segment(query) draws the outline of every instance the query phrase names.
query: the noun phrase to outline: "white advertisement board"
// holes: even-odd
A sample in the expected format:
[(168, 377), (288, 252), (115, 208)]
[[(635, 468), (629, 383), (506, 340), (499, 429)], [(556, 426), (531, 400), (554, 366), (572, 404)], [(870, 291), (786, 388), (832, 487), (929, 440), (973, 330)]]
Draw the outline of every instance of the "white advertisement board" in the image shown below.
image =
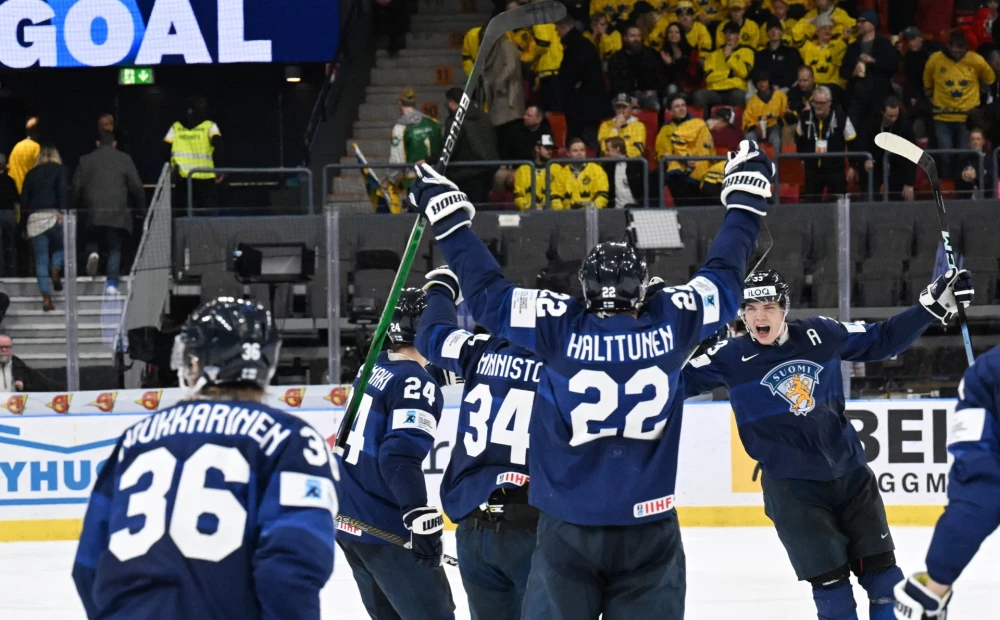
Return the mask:
[[(99, 470), (121, 432), (148, 413), (133, 405), (131, 413), (58, 415), (0, 416), (0, 541), (70, 539), (77, 536), (89, 493)], [(948, 421), (955, 401), (933, 400), (849, 401), (846, 413), (858, 430), (893, 524), (933, 524), (945, 503), (949, 455), (946, 449)], [(728, 402), (687, 404), (684, 410), (676, 501), (683, 525), (768, 525), (763, 512), (758, 469), (742, 448)], [(275, 403), (309, 421), (332, 445), (345, 393), (340, 385), (276, 390)], [(433, 449), (423, 463), (430, 503), (439, 504), (438, 486), (456, 440), (459, 387), (445, 388), (446, 404)], [(119, 403), (140, 400), (129, 395), (127, 399), (116, 398), (114, 411)], [(71, 400), (88, 401), (81, 394), (74, 394)]]

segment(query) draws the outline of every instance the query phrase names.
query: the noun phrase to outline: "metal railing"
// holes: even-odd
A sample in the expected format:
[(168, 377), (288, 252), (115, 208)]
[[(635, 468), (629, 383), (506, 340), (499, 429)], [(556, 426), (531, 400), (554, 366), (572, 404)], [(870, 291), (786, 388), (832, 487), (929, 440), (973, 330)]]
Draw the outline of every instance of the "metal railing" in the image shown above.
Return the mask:
[[(780, 161), (784, 159), (836, 159), (840, 160), (863, 159), (866, 161), (874, 161), (874, 157), (870, 152), (864, 151), (857, 151), (853, 152), (811, 153), (781, 153), (776, 156), (776, 172), (774, 181), (775, 187), (780, 187)], [(867, 202), (873, 202), (874, 196), (874, 182), (873, 175), (867, 174), (867, 182), (868, 188), (867, 195)], [(780, 191), (775, 193), (775, 202), (780, 204)], [(808, 174), (807, 170), (803, 173)]]
[(187, 215), (191, 218), (194, 214), (194, 195), (193, 178), (196, 173), (237, 174), (247, 173), (254, 174), (301, 174), (306, 176), (308, 196), (307, 200), (308, 214), (314, 214), (313, 174), (309, 168), (301, 167), (246, 168), (226, 168), (217, 167), (213, 168), (192, 168), (186, 178), (187, 204)]
[[(546, 164), (546, 171), (545, 175), (546, 185), (545, 201), (546, 205), (551, 205), (551, 165), (562, 165), (595, 163), (604, 168), (603, 163), (640, 163), (643, 169), (642, 180), (643, 185), (642, 206), (649, 206), (649, 176), (647, 172), (648, 161), (642, 157), (597, 157), (595, 158), (558, 158), (549, 160)], [(608, 179), (609, 189), (614, 181), (610, 176)], [(609, 202), (608, 209), (615, 206)]]
[[(330, 180), (333, 176), (333, 172), (343, 170), (357, 170), (370, 169), (374, 171), (381, 170), (410, 170), (415, 166), (410, 163), (377, 163), (369, 162), (365, 164), (358, 163), (350, 164), (327, 164), (322, 169), (321, 189), (324, 201), (329, 199)], [(530, 160), (486, 160), (473, 162), (449, 162), (448, 168), (465, 167), (479, 167), (484, 168), (506, 166), (514, 170), (523, 165), (529, 165), (532, 170), (530, 190), (531, 190), (531, 209), (536, 208), (536, 176), (534, 172), (536, 168), (534, 162)], [(364, 185), (363, 177), (360, 182)]]
[(663, 188), (666, 187), (666, 178), (667, 174), (666, 169), (669, 163), (676, 162), (681, 163), (686, 169), (688, 161), (709, 161), (711, 166), (711, 162), (726, 161), (728, 157), (719, 155), (702, 155), (700, 156), (665, 156), (659, 159), (657, 163), (657, 170), (659, 186), (659, 208), (666, 208), (666, 203)]
[[(975, 154), (978, 155), (979, 163), (977, 174), (977, 178), (980, 192), (985, 191), (986, 185), (985, 153), (974, 149), (927, 149), (923, 151), (933, 156), (938, 155), (957, 155), (966, 154), (971, 155)], [(883, 202), (889, 202), (889, 192), (890, 163), (891, 153), (885, 152), (883, 156), (882, 195)], [(1000, 149), (999, 147), (993, 154), (993, 166), (994, 178), (996, 178), (997, 162), (996, 164), (997, 153)]]

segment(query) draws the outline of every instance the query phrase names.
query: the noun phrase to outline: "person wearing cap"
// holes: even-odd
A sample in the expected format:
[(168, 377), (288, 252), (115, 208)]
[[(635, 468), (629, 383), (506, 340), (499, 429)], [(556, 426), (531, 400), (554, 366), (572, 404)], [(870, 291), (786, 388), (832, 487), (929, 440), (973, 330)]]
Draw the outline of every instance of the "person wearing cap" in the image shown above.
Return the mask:
[(840, 76), (840, 70), (847, 47), (842, 38), (834, 38), (832, 19), (822, 14), (815, 21), (816, 40), (809, 40), (804, 43), (801, 49), (803, 64), (813, 69), (815, 80), (817, 84), (829, 87), (834, 94), (834, 98), (839, 102), (843, 94), (843, 87), (846, 83)]
[(857, 22), (843, 9), (835, 6), (835, 0), (815, 0), (815, 8), (804, 15), (795, 25), (792, 30), (792, 39), (795, 46), (801, 48), (806, 41), (817, 39), (816, 31), (817, 27), (816, 22), (817, 18), (824, 16), (830, 19), (832, 30), (832, 39), (837, 40), (843, 40), (846, 44), (852, 37)]
[[(434, 162), (441, 151), (443, 142), (440, 123), (434, 119), (425, 115), (417, 109), (417, 92), (412, 88), (406, 88), (401, 92), (399, 101), (400, 117), (391, 132), (391, 144), (389, 160), (391, 164)], [(393, 183), (402, 183), (402, 188), (408, 189), (414, 178), (409, 170), (394, 169), (388, 176)]]
[(660, 105), (659, 94), (663, 87), (662, 77), (659, 70), (660, 58), (657, 52), (644, 45), (642, 31), (637, 25), (630, 25), (624, 30), (624, 48), (612, 56), (608, 62), (608, 74), (612, 93), (627, 93), (637, 98), (643, 108), (658, 110)]
[(677, 22), (680, 26), (685, 38), (692, 48), (697, 50), (702, 54), (708, 54), (713, 48), (712, 37), (706, 25), (696, 19), (697, 6), (689, 0), (679, 0), (674, 7)]
[(617, 30), (610, 28), (608, 18), (603, 12), (598, 13), (593, 13), (590, 18), (590, 28), (587, 32), (583, 33), (584, 37), (594, 44), (597, 49), (602, 62), (607, 63), (611, 56), (622, 49), (622, 40), (621, 33)]
[(724, 30), (727, 24), (733, 23), (739, 27), (739, 45), (755, 49), (759, 49), (763, 46), (760, 28), (757, 23), (746, 17), (747, 0), (728, 0), (728, 7), (729, 19), (721, 22), (716, 29), (715, 42), (717, 49), (726, 46), (726, 36)]
[(900, 59), (899, 52), (890, 40), (877, 33), (878, 17), (874, 11), (863, 11), (857, 18), (858, 38), (848, 46), (840, 71), (841, 78), (848, 81), (848, 99), (847, 112), (857, 127), (865, 127), (871, 118), (875, 117), (879, 105), (885, 97), (893, 93), (892, 79), (898, 70)]
[(783, 39), (784, 33), (784, 28), (781, 21), (773, 16), (766, 24), (767, 45), (756, 53), (754, 64), (756, 70), (763, 70), (769, 74), (771, 83), (775, 88), (785, 93), (796, 83), (798, 67), (803, 63), (798, 50), (786, 45)]
[[(711, 133), (705, 121), (690, 114), (688, 110), (686, 96), (681, 92), (667, 98), (671, 113), (671, 121), (663, 126), (657, 135), (656, 148), (658, 160), (668, 155), (677, 157), (690, 156), (699, 156), (703, 157), (715, 155), (715, 149)], [(688, 206), (700, 203), (700, 190), (701, 182), (712, 162), (705, 159), (691, 159), (684, 161), (669, 161), (666, 170), (666, 181), (676, 206)]]
[(780, 153), (783, 121), (787, 108), (787, 96), (782, 92), (773, 88), (770, 81), (770, 76), (766, 71), (755, 69), (754, 80), (756, 91), (749, 101), (743, 115), (742, 127), (748, 139), (759, 142), (765, 140), (771, 143), (775, 153)]
[(738, 151), (740, 142), (744, 139), (743, 133), (739, 128), (734, 126), (736, 116), (733, 108), (722, 106), (716, 108), (706, 122), (708, 126), (717, 152), (721, 149), (728, 151)]
[[(980, 104), (980, 84), (992, 85), (996, 79), (994, 71), (981, 55), (968, 50), (968, 44), (962, 32), (954, 29), (949, 36), (947, 53), (937, 52), (930, 56), (924, 70), (923, 83), (933, 106), (934, 129), (938, 148), (945, 149), (965, 148), (969, 140), (969, 134), (966, 122), (969, 112)], [(956, 174), (953, 155), (944, 155), (942, 159), (941, 173), (943, 178), (951, 178)]]
[(533, 91), (537, 100), (550, 111), (558, 111), (563, 109), (560, 100), (560, 85), (558, 76), (564, 55), (561, 39), (554, 24), (548, 23), (534, 25), (531, 29), (534, 44), (531, 70), (535, 77), (533, 85)]
[(746, 100), (747, 80), (754, 66), (754, 49), (740, 44), (740, 28), (734, 21), (724, 25), (723, 30), (726, 36), (724, 44), (704, 58), (703, 67), (706, 77), (706, 88), (695, 92), (693, 103), (708, 113), (713, 105), (743, 106)]
[(644, 157), (647, 136), (645, 124), (632, 115), (632, 99), (627, 93), (621, 92), (612, 99), (615, 116), (604, 121), (600, 126), (598, 132), (598, 140), (602, 157), (606, 152), (606, 140), (611, 137), (621, 137), (626, 143), (626, 157)]
[(547, 181), (550, 176), (554, 177), (558, 174), (559, 164), (552, 164), (551, 170), (547, 170), (548, 163), (553, 157), (555, 150), (555, 143), (551, 134), (542, 134), (535, 147), (534, 168), (535, 191), (533, 201), (531, 192), (532, 178), (532, 167), (525, 164), (516, 169), (514, 181), (514, 202), (519, 210), (540, 209), (550, 208), (555, 210), (562, 209), (562, 197), (556, 193), (552, 192), (550, 202), (546, 205), (546, 193)]
[(936, 52), (946, 50), (945, 46), (932, 39), (928, 40), (924, 39), (920, 30), (915, 26), (910, 26), (903, 30), (900, 36), (903, 42), (903, 72), (906, 78), (903, 95), (910, 116), (913, 121), (915, 134), (924, 138), (928, 133), (932, 121), (931, 104), (923, 85), (923, 73), (930, 56)]
[(569, 157), (579, 161), (559, 166), (553, 166), (552, 175), (552, 196), (560, 198), (559, 207), (554, 204), (552, 208), (573, 209), (595, 206), (602, 209), (608, 206), (609, 192), (608, 177), (604, 170), (598, 163), (582, 161), (586, 158), (586, 145), (581, 138), (571, 138), (568, 143)]
[(782, 27), (782, 41), (786, 46), (794, 47), (792, 31), (799, 18), (791, 15), (795, 9), (799, 9), (798, 13), (799, 17), (805, 13), (806, 9), (805, 4), (791, 4), (786, 0), (771, 0), (764, 5), (769, 6), (773, 18), (778, 20)]

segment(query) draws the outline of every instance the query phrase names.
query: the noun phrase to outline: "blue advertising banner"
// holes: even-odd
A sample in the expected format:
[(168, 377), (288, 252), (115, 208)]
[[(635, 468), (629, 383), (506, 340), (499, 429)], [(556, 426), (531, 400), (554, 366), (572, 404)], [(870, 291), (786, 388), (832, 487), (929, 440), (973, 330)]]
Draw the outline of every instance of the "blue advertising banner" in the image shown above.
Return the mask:
[(6, 0), (0, 4), (0, 65), (11, 68), (46, 67), (92, 67), (124, 64), (129, 65), (294, 62), (323, 62), (332, 59), (339, 39), (339, 0), (48, 0)]

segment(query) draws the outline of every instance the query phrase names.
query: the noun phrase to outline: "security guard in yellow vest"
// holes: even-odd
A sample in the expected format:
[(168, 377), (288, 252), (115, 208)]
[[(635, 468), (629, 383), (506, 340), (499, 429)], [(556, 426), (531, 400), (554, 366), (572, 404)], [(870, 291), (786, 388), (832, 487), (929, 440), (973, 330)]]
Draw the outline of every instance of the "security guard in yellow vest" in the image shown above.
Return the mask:
[[(609, 183), (607, 174), (601, 166), (594, 162), (581, 162), (577, 164), (572, 163), (565, 165), (552, 167), (552, 194), (561, 198), (562, 209), (582, 208), (592, 204), (598, 208), (607, 208), (609, 197)], [(583, 160), (586, 156), (586, 146), (581, 138), (574, 138), (569, 141), (568, 149), (570, 158)]]
[(187, 180), (190, 176), (192, 180), (194, 207), (200, 209), (213, 209), (217, 206), (216, 185), (222, 181), (222, 176), (212, 171), (191, 172), (200, 168), (214, 169), (222, 148), (222, 136), (217, 124), (207, 118), (207, 103), (203, 97), (189, 99), (183, 119), (174, 123), (163, 138), (170, 163), (180, 181), (178, 188), (174, 193), (178, 199), (174, 206), (187, 206)]
[[(563, 209), (562, 197), (553, 190), (550, 204), (546, 205), (547, 174), (546, 170), (547, 162), (552, 159), (555, 149), (555, 144), (551, 134), (541, 134), (535, 147), (534, 170), (535, 182), (534, 205), (532, 205), (531, 185), (532, 181), (532, 167), (524, 164), (516, 169), (514, 181), (514, 202), (519, 210), (540, 209), (550, 208), (556, 210)], [(553, 164), (549, 174), (556, 176), (561, 166)]]

